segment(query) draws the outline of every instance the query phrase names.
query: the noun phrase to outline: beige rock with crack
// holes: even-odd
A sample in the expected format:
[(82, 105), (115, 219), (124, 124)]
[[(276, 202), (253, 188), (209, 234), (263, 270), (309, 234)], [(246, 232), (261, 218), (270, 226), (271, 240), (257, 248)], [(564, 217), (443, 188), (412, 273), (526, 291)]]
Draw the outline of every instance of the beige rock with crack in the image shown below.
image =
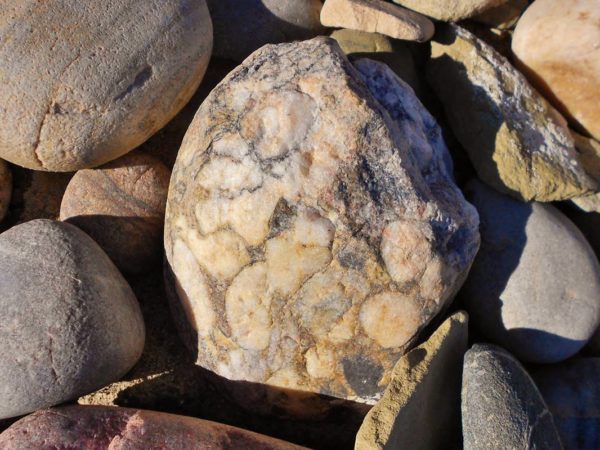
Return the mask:
[(565, 121), (508, 61), (491, 47), (460, 26), (446, 24), (440, 31), (432, 45), (432, 57), (427, 66), (427, 77), (434, 90), (442, 102), (451, 128), (461, 144), (466, 149), (479, 177), (497, 190), (523, 200), (551, 201), (567, 199), (591, 193), (598, 189), (598, 183), (586, 173), (581, 163)]
[(2, 221), (7, 214), (12, 194), (12, 177), (8, 165), (4, 160), (0, 160), (0, 221)]
[(321, 22), (324, 26), (346, 28), (368, 32), (375, 32), (399, 39), (423, 42), (428, 41), (434, 34), (434, 25), (429, 19), (413, 11), (379, 0), (326, 0), (321, 12)]
[(207, 67), (212, 45), (212, 26), (205, 0), (168, 0), (160, 1), (108, 0), (101, 2), (82, 2), (74, 0), (4, 0), (0, 12), (0, 121), (0, 157), (27, 168), (52, 171), (72, 171), (99, 165), (121, 156), (140, 144), (161, 128), (184, 106), (198, 86)]
[(447, 22), (454, 22), (469, 18), (482, 12), (488, 9), (506, 2), (508, 0), (392, 0), (396, 3), (435, 19)]
[(468, 327), (468, 315), (462, 311), (454, 314), (445, 321), (426, 342), (407, 353), (397, 362), (392, 374), (392, 379), (381, 399), (368, 413), (357, 435), (355, 446), (355, 450), (394, 449), (429, 449), (452, 448), (452, 443), (460, 442), (460, 403), (463, 356), (467, 349)]
[[(422, 328), (443, 308), (462, 283), (479, 245), (477, 213), (452, 181), (449, 155), (436, 122), (417, 100), (411, 89), (383, 64), (367, 60), (357, 62), (358, 72), (348, 61), (337, 44), (328, 37), (263, 47), (227, 76), (204, 101), (184, 138), (171, 178), (165, 224), (165, 244), (169, 278), (179, 297), (172, 303), (185, 319), (178, 325), (197, 354), (197, 363), (226, 378), (372, 404), (378, 400), (389, 380), (394, 363), (410, 346)], [(286, 409), (286, 394), (277, 397)]]

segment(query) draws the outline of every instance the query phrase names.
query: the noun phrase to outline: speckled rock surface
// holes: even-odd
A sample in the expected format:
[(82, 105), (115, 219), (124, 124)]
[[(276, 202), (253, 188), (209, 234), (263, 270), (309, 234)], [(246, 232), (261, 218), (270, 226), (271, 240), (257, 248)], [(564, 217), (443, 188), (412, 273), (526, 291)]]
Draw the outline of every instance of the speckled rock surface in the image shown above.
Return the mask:
[(372, 408), (366, 417), (357, 435), (355, 446), (356, 450), (379, 449), (426, 449), (451, 448), (453, 443), (460, 442), (460, 405), (463, 356), (467, 349), (468, 325), (468, 315), (464, 312), (457, 312), (447, 319), (426, 342), (402, 356), (394, 368), (392, 379), (380, 401)]
[(506, 2), (506, 0), (392, 0), (396, 3), (423, 14), (438, 20), (449, 22), (454, 22), (471, 17), (490, 8)]
[(600, 103), (597, 96), (600, 90), (600, 3), (596, 0), (573, 0), (566, 2), (559, 0), (536, 0), (526, 11), (519, 21), (514, 33), (512, 48), (518, 65), (538, 89), (564, 114), (574, 123), (594, 137), (600, 140)]
[(124, 154), (140, 144), (167, 123), (190, 98), (200, 83), (210, 57), (212, 42), (212, 26), (205, 0), (174, 0), (138, 2), (130, 0), (111, 0), (102, 3), (67, 0), (34, 1), (6, 0), (0, 13), (0, 39), (3, 43), (0, 53), (0, 104), (5, 106), (0, 111), (0, 157), (16, 164), (38, 170), (71, 171), (103, 164)]
[(600, 386), (597, 382), (600, 378), (600, 358), (576, 358), (558, 365), (533, 367), (530, 372), (553, 416), (558, 431), (565, 449), (594, 450), (600, 448)]
[(590, 338), (600, 323), (600, 265), (588, 242), (572, 222), (553, 206), (539, 203), (526, 204), (500, 194), (480, 182), (471, 182), (467, 188), (468, 197), (478, 209), (481, 219), (482, 245), (461, 293), (473, 322), (485, 337), (507, 349), (524, 362), (550, 363), (561, 361), (577, 353)]
[(450, 126), (459, 141), (467, 151), (480, 179), (502, 192), (509, 193), (517, 198), (525, 200), (551, 201), (570, 198), (588, 193), (598, 188), (598, 183), (587, 175), (578, 161), (573, 142), (563, 118), (531, 87), (525, 78), (511, 64), (488, 45), (463, 28), (453, 25), (445, 25), (432, 44), (432, 59), (428, 64), (427, 77), (443, 104)]
[(320, 24), (319, 16), (322, 6), (322, 0), (207, 0), (214, 26), (214, 55), (240, 62), (256, 50), (266, 44), (308, 39), (324, 33), (326, 29)]
[(88, 234), (99, 244), (120, 270), (130, 273), (142, 272), (162, 258), (162, 238), (165, 206), (170, 176), (170, 171), (159, 161), (153, 157), (136, 151), (128, 154), (100, 168), (80, 170), (71, 180), (63, 197), (60, 212), (60, 220), (67, 221), (77, 226)]
[(8, 164), (4, 161), (0, 159), (0, 221), (2, 221), (6, 215), (9, 207), (12, 194), (12, 176)]
[(462, 397), (462, 422), (464, 450), (495, 449), (543, 449), (562, 450), (562, 445), (551, 414), (535, 384), (521, 364), (502, 348), (490, 345), (476, 344), (465, 354), (463, 374)]
[(13, 417), (69, 400), (94, 390), (121, 377), (130, 369), (140, 356), (144, 343), (144, 325), (139, 306), (131, 289), (111, 261), (91, 238), (73, 225), (47, 220), (35, 220), (12, 228), (0, 235), (0, 418)]
[(206, 449), (217, 450), (237, 449), (258, 450), (300, 450), (305, 448), (282, 441), (241, 429), (217, 423), (189, 417), (135, 409), (94, 406), (69, 406), (39, 411), (24, 418), (14, 424), (0, 435), (0, 447), (5, 450), (21, 450), (27, 448), (72, 448), (130, 450), (168, 449), (173, 450)]
[(187, 133), (173, 171), (166, 211), (165, 236), (166, 254), (185, 320), (181, 324), (197, 353), (198, 364), (230, 379), (251, 381), (271, 386), (325, 394), (339, 398), (374, 404), (388, 383), (394, 363), (404, 353), (422, 327), (442, 308), (461, 284), (478, 247), (477, 214), (451, 180), (448, 154), (437, 125), (415, 98), (413, 92), (384, 65), (363, 61), (359, 72), (351, 66), (335, 42), (327, 37), (303, 42), (264, 47), (233, 72), (206, 98)]

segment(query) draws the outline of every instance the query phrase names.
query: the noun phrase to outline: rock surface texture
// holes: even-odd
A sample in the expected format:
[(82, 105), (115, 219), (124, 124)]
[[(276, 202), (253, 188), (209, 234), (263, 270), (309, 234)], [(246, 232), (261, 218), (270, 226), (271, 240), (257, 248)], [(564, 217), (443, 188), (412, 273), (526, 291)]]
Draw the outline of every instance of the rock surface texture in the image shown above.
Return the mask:
[(162, 238), (165, 206), (170, 176), (170, 171), (154, 157), (137, 152), (132, 152), (100, 168), (80, 170), (71, 180), (63, 197), (60, 212), (60, 219), (78, 226), (95, 240), (122, 271), (130, 273), (139, 273), (160, 260), (162, 253)]
[(392, 37), (392, 38), (422, 42), (428, 41), (434, 34), (434, 25), (429, 19), (413, 11), (379, 0), (326, 0), (321, 13), (321, 23), (326, 26), (352, 29), (367, 32), (375, 32)]
[(591, 192), (598, 188), (598, 183), (587, 175), (578, 160), (572, 139), (562, 117), (531, 87), (525, 78), (503, 57), (488, 45), (463, 28), (453, 25), (445, 25), (432, 44), (432, 58), (427, 67), (428, 79), (443, 104), (449, 122), (455, 135), (468, 153), (480, 179), (502, 192), (508, 193), (522, 200), (552, 201), (570, 198)]
[(600, 322), (600, 266), (592, 249), (576, 226), (553, 206), (537, 203), (525, 204), (500, 194), (480, 182), (472, 182), (467, 189), (469, 198), (478, 209), (481, 219), (481, 247), (461, 293), (473, 322), (487, 338), (509, 350), (521, 360), (540, 363), (550, 363), (564, 360), (579, 351), (591, 337)]
[(512, 48), (519, 66), (537, 88), (564, 114), (574, 123), (597, 139), (600, 139), (600, 103), (597, 96), (600, 91), (600, 3), (596, 0), (573, 0), (566, 2), (559, 0), (536, 0), (526, 11), (517, 24), (512, 43)]
[(460, 442), (460, 416), (461, 378), (463, 362), (463, 356), (467, 349), (468, 325), (468, 315), (459, 311), (446, 320), (426, 342), (402, 356), (394, 368), (392, 379), (380, 401), (372, 408), (366, 417), (357, 435), (355, 449), (360, 450), (389, 449), (426, 449), (449, 448), (453, 442)]
[(138, 303), (131, 289), (111, 261), (91, 238), (73, 225), (47, 220), (35, 220), (12, 228), (0, 235), (0, 418), (13, 417), (70, 400), (116, 380), (127, 372), (140, 357), (144, 344), (144, 324)]
[(131, 0), (111, 0), (107, 2), (81, 2), (73, 0), (52, 0), (41, 2), (30, 0), (6, 0), (0, 13), (0, 101), (0, 157), (19, 165), (33, 169), (53, 171), (71, 171), (103, 164), (124, 154), (140, 144), (167, 123), (190, 98), (200, 83), (209, 60), (212, 44), (212, 26), (205, 0), (174, 0), (139, 2)]
[(383, 64), (363, 60), (355, 70), (332, 39), (318, 38), (303, 42), (264, 47), (235, 70), (207, 97), (189, 128), (173, 170), (166, 213), (165, 250), (181, 306), (191, 328), (198, 364), (225, 377), (375, 404), (389, 381), (393, 366), (425, 324), (440, 311), (462, 283), (479, 244), (477, 213), (453, 183), (446, 150), (439, 128), (408, 87)]
[(6, 215), (9, 207), (12, 194), (12, 178), (10, 170), (7, 163), (0, 159), (0, 221), (2, 221)]
[(561, 442), (553, 421), (552, 416), (534, 382), (519, 362), (502, 348), (490, 345), (476, 344), (465, 355), (463, 374), (462, 401), (462, 422), (464, 450), (495, 449), (535, 449), (562, 450)]
[(600, 448), (600, 387), (598, 383), (600, 376), (600, 358), (576, 358), (559, 365), (532, 367), (531, 374), (552, 414), (565, 449), (594, 450)]
[(67, 449), (149, 450), (156, 449), (182, 450), (199, 449), (223, 450), (232, 449), (259, 450), (300, 450), (305, 448), (273, 438), (230, 426), (195, 418), (138, 409), (91, 406), (68, 406), (36, 412), (18, 421), (0, 435), (0, 446), (3, 450), (42, 449), (56, 448)]
[(454, 22), (468, 18), (478, 14), (490, 8), (506, 2), (508, 0), (392, 0), (396, 3), (435, 19), (447, 22)]
[(266, 44), (308, 39), (324, 33), (326, 29), (321, 25), (319, 17), (322, 6), (322, 0), (207, 0), (214, 27), (214, 55), (240, 62), (256, 50)]

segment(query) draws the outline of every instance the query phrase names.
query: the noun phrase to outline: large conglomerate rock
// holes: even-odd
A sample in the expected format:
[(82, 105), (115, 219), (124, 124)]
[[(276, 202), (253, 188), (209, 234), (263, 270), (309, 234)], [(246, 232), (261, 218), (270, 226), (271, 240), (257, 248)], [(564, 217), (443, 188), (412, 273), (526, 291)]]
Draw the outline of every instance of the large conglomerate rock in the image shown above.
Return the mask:
[(477, 214), (452, 181), (447, 152), (437, 124), (417, 100), (411, 89), (383, 64), (361, 60), (356, 71), (331, 38), (317, 38), (309, 41), (262, 47), (227, 77), (204, 101), (188, 131), (174, 167), (167, 204), (165, 231), (166, 254), (181, 306), (196, 338), (197, 363), (227, 378), (375, 403), (388, 382), (395, 362), (405, 352), (423, 326), (445, 306), (463, 280), (479, 245)]

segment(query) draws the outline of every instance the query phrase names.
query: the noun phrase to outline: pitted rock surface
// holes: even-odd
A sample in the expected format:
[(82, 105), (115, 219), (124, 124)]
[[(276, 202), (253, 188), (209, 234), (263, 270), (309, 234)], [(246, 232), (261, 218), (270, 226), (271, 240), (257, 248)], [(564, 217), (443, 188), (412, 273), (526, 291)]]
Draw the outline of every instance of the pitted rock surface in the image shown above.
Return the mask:
[(384, 65), (370, 61), (359, 61), (355, 70), (332, 38), (317, 38), (309, 41), (262, 47), (233, 72), (207, 97), (189, 128), (175, 164), (167, 202), (165, 241), (167, 258), (187, 324), (196, 336), (197, 363), (227, 378), (329, 395), (374, 404), (388, 384), (394, 363), (407, 350), (422, 327), (445, 306), (463, 280), (479, 245), (477, 212), (465, 200), (451, 178), (448, 155), (439, 128), (408, 87)]

